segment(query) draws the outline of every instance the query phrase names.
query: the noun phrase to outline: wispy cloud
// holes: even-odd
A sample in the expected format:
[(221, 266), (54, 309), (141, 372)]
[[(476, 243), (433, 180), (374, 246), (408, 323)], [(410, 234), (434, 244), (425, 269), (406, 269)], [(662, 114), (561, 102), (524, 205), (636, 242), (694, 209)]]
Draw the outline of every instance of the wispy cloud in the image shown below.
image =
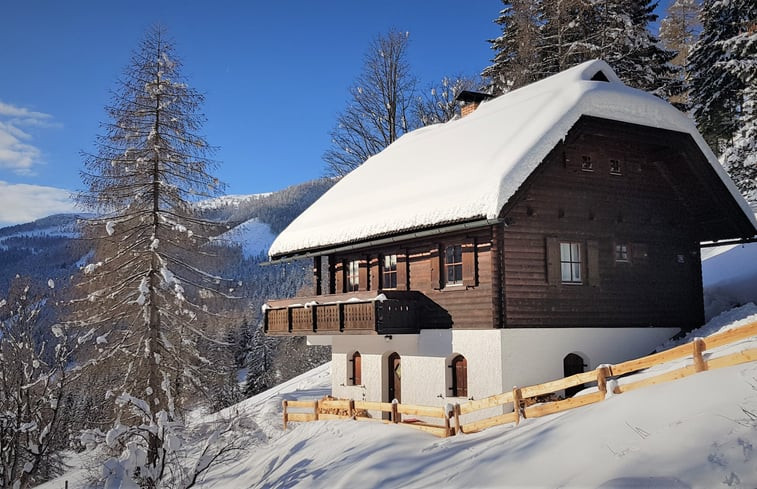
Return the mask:
[(10, 184), (4, 181), (0, 181), (0, 226), (4, 226), (32, 221), (49, 215), (59, 213), (78, 212), (68, 190), (53, 187), (25, 184)]
[(14, 106), (0, 101), (0, 170), (8, 170), (21, 175), (34, 175), (35, 167), (41, 163), (41, 151), (32, 141), (32, 135), (23, 128), (32, 127), (51, 128), (60, 126), (49, 114), (33, 111), (23, 107)]

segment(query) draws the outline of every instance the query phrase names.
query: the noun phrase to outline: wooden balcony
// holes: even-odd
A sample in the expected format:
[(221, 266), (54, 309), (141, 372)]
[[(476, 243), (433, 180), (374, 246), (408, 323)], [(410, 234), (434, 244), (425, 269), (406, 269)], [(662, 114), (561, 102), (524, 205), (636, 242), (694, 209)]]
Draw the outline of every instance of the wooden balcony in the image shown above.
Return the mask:
[(282, 336), (360, 334), (371, 334), (378, 335), (389, 334), (418, 333), (423, 318), (428, 309), (430, 300), (418, 292), (412, 291), (384, 291), (380, 293), (372, 290), (352, 293), (327, 295), (268, 301), (265, 313), (265, 331), (267, 335)]

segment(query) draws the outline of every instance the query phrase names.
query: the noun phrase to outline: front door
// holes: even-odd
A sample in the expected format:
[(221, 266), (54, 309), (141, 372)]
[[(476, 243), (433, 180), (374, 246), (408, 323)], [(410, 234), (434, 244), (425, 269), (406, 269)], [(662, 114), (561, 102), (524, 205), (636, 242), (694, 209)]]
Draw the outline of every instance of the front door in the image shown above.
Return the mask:
[(400, 356), (395, 352), (388, 356), (388, 400), (390, 402), (394, 399), (401, 403), (401, 367)]
[[(563, 360), (564, 366), (564, 373), (565, 377), (584, 372), (585, 365), (582, 357), (573, 353), (569, 353)], [(565, 389), (565, 397), (571, 397), (578, 392), (584, 389), (584, 384), (578, 385)]]

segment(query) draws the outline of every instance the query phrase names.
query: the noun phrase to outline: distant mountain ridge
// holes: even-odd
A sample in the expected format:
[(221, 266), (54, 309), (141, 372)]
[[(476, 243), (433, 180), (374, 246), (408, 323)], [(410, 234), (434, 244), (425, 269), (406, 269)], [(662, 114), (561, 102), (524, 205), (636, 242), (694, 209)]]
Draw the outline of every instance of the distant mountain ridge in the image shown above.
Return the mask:
[[(4, 295), (12, 278), (17, 275), (28, 276), (37, 281), (46, 281), (50, 278), (56, 281), (68, 281), (86, 262), (91, 251), (90, 244), (80, 239), (78, 221), (86, 214), (56, 214), (27, 223), (0, 228), (0, 298)], [(225, 233), (222, 240), (231, 245), (237, 243), (241, 246), (245, 256), (251, 256), (255, 262), (261, 261), (272, 239), (298, 215), (334, 184), (332, 179), (320, 179), (288, 187), (280, 191), (260, 194), (223, 196), (198, 203), (202, 215), (207, 219), (227, 223), (231, 232)]]

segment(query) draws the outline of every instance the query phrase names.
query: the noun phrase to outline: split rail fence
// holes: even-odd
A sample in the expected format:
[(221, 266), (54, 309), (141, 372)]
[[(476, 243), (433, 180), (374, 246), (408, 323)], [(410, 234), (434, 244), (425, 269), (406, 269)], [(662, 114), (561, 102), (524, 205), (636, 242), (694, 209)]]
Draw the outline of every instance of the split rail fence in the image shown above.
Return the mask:
[[(510, 391), (484, 398), (446, 407), (434, 407), (394, 403), (328, 399), (309, 401), (283, 400), (283, 422), (285, 430), (289, 422), (300, 422), (337, 419), (348, 419), (400, 424), (425, 431), (440, 437), (480, 431), (490, 427), (505, 424), (518, 425), (521, 419), (540, 417), (600, 402), (607, 398), (608, 380), (615, 380), (612, 393), (619, 394), (652, 385), (673, 381), (704, 371), (757, 361), (757, 348), (707, 359), (705, 354), (716, 348), (732, 344), (757, 335), (757, 321), (744, 326), (702, 338), (696, 338), (691, 342), (657, 353), (613, 365), (603, 365), (591, 371), (536, 385), (524, 387), (515, 387)], [(691, 356), (692, 363), (677, 369), (626, 383), (617, 382), (618, 378), (645, 369)], [(589, 383), (596, 383), (597, 391), (570, 398), (546, 402), (539, 402), (546, 396), (553, 395), (568, 388)], [(464, 417), (472, 413), (503, 406), (513, 411), (465, 423)], [(382, 412), (382, 418), (370, 417), (367, 411)], [(425, 418), (420, 421), (416, 416)]]

